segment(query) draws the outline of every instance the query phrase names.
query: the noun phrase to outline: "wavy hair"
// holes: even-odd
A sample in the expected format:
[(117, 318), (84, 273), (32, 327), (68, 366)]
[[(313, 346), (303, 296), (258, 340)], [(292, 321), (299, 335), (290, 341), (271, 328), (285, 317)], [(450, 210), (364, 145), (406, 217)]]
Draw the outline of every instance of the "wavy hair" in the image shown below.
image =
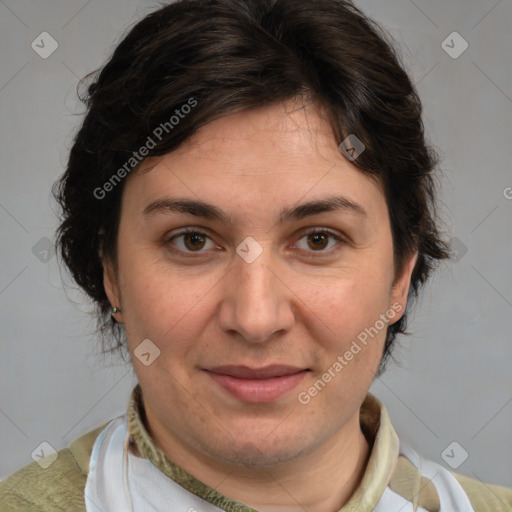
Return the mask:
[[(436, 211), (435, 171), (439, 164), (437, 154), (425, 139), (421, 102), (389, 35), (350, 2), (343, 0), (178, 0), (151, 13), (131, 28), (103, 67), (85, 78), (87, 92), (80, 97), (86, 107), (85, 117), (74, 139), (65, 171), (51, 191), (62, 209), (56, 240), (58, 251), (76, 282), (95, 303), (97, 326), (104, 353), (118, 349), (126, 344), (124, 329), (110, 316), (111, 307), (103, 286), (102, 255), (115, 264), (117, 260), (117, 236), (124, 179), (100, 200), (96, 191), (115, 176), (157, 127), (167, 122), (176, 111), (193, 97), (198, 103), (178, 124), (164, 133), (146, 156), (158, 156), (174, 150), (200, 127), (224, 115), (298, 97), (308, 97), (326, 112), (337, 144), (353, 133), (364, 143), (366, 150), (352, 163), (363, 173), (382, 184), (389, 212), (393, 239), (395, 276), (400, 275), (407, 257), (417, 250), (419, 254), (412, 275), (409, 302), (416, 297), (438, 261), (449, 257), (449, 246), (441, 237)], [(397, 334), (406, 334), (407, 310), (400, 320), (389, 326), (379, 373), (383, 370)]]

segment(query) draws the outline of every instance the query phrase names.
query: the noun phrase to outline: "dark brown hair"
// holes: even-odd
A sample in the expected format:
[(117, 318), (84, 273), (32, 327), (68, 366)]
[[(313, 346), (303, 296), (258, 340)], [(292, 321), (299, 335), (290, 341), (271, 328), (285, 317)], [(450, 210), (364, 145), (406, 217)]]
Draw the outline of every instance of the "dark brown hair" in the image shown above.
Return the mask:
[[(311, 99), (326, 112), (338, 145), (351, 133), (364, 143), (366, 149), (353, 163), (364, 173), (383, 185), (390, 216), (394, 248), (395, 277), (399, 276), (406, 258), (417, 249), (420, 253), (412, 275), (409, 303), (428, 278), (436, 262), (449, 257), (448, 245), (441, 238), (436, 217), (434, 172), (438, 164), (437, 154), (425, 141), (421, 101), (402, 64), (389, 35), (350, 2), (342, 0), (178, 0), (148, 15), (133, 27), (120, 43), (104, 67), (85, 78), (92, 81), (82, 100), (88, 108), (83, 123), (75, 137), (65, 174), (54, 184), (53, 194), (63, 210), (57, 234), (57, 246), (75, 281), (94, 300), (104, 353), (125, 346), (124, 330), (111, 316), (109, 303), (103, 285), (103, 269), (99, 250), (115, 267), (121, 195), (126, 176), (135, 163), (133, 152), (144, 146), (152, 146), (146, 156), (162, 155), (175, 149), (200, 127), (224, 115), (299, 97)], [(381, 366), (382, 370), (398, 333), (405, 333), (407, 317), (405, 313), (400, 320), (389, 327)], [(194, 107), (176, 123), (170, 118), (193, 100)], [(156, 127), (166, 127), (159, 138), (154, 136)]]

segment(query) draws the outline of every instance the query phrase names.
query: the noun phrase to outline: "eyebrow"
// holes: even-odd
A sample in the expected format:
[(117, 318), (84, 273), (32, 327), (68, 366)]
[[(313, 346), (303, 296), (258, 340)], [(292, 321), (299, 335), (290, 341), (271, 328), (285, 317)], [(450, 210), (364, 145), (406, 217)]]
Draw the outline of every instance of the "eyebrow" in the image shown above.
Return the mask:
[[(210, 220), (215, 220), (227, 224), (231, 217), (215, 205), (199, 200), (192, 200), (184, 198), (175, 198), (163, 197), (152, 202), (146, 206), (142, 212), (143, 216), (151, 216), (157, 214), (164, 214), (181, 213), (188, 214)], [(279, 222), (282, 223), (286, 221), (297, 220), (327, 212), (340, 211), (355, 214), (362, 217), (368, 218), (366, 210), (359, 204), (343, 196), (330, 196), (323, 199), (302, 203), (293, 207), (283, 209), (279, 216)]]

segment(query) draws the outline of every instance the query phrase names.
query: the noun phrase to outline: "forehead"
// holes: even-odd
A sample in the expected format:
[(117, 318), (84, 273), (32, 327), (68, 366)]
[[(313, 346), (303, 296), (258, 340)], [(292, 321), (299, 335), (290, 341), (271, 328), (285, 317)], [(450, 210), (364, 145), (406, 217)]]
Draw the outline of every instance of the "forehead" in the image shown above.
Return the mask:
[[(281, 160), (282, 165), (284, 160), (306, 162), (312, 160), (316, 163), (321, 159), (327, 164), (332, 164), (343, 159), (334, 138), (332, 129), (322, 109), (317, 104), (307, 103), (300, 99), (293, 99), (288, 101), (242, 111), (219, 118), (203, 126), (177, 149), (169, 154), (170, 160), (188, 153), (195, 158), (224, 161), (242, 161), (245, 154), (260, 154), (260, 159), (252, 162), (245, 158), (244, 167), (246, 171), (262, 169), (263, 163), (270, 159)], [(148, 158), (139, 168), (138, 173), (142, 174), (166, 157)], [(286, 167), (275, 168), (275, 172), (285, 171)], [(236, 171), (236, 166), (231, 167)]]
[(227, 115), (206, 124), (176, 150), (165, 155), (146, 159), (130, 178), (126, 193), (137, 196), (139, 210), (143, 211), (149, 200), (153, 201), (164, 194), (208, 199), (220, 204), (226, 200), (243, 198), (257, 207), (290, 204), (307, 199), (317, 199), (342, 193), (354, 202), (365, 202), (370, 212), (377, 199), (384, 199), (379, 185), (372, 180), (342, 155), (335, 140), (331, 126), (317, 106), (296, 101), (290, 101)]

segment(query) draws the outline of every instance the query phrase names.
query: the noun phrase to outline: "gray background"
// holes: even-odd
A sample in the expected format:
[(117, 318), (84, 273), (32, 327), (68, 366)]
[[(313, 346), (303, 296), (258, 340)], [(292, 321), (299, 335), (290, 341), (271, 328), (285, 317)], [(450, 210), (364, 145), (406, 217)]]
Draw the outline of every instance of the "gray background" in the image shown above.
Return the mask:
[[(512, 99), (512, 4), (510, 0), (386, 0), (365, 0), (356, 3), (392, 33), (402, 49), (404, 59), (424, 102), (426, 127), (443, 160), (441, 207), (460, 259), (441, 267), (418, 305), (410, 329), (414, 335), (403, 339), (396, 355), (399, 365), (392, 364), (384, 376), (376, 381), (371, 390), (384, 401), (399, 435), (428, 457), (447, 466), (440, 454), (455, 440), (458, 444), (449, 454), (451, 463), (460, 463), (466, 450), (470, 456), (456, 471), (487, 481), (512, 486), (512, 335), (512, 229), (512, 173), (511, 169)], [(63, 170), (82, 107), (78, 104), (75, 91), (78, 79), (103, 64), (126, 28), (158, 5), (151, 1), (93, 0), (0, 0), (0, 135), (2, 140), (0, 206), (1, 237), (0, 296), (1, 332), (0, 365), (0, 479), (32, 461), (31, 454), (43, 440), (58, 449), (124, 411), (134, 379), (130, 368), (119, 361), (100, 358), (86, 299), (75, 287), (64, 288), (50, 242), (56, 225), (56, 207), (49, 195), (50, 187)], [(58, 42), (58, 49), (45, 60), (30, 47), (42, 32), (48, 32)], [(470, 44), (456, 60), (445, 52), (441, 43), (455, 30)], [(445, 44), (457, 51), (461, 48), (459, 40), (450, 37)]]

